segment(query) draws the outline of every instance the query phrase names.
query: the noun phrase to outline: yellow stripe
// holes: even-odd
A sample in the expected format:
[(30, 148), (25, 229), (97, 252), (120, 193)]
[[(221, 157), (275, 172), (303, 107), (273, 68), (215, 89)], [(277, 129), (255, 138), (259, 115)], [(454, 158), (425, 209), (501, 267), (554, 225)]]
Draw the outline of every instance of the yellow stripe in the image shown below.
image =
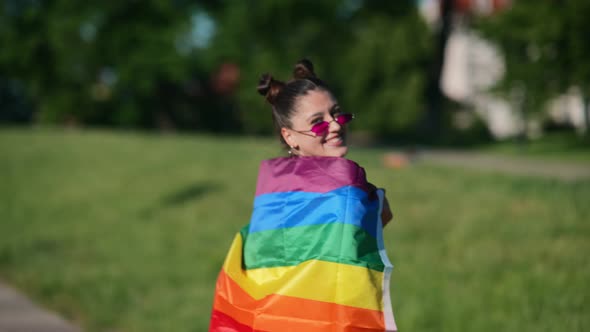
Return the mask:
[(357, 266), (316, 260), (310, 260), (295, 266), (264, 268), (249, 270), (242, 270), (242, 239), (239, 233), (234, 240), (224, 264), (224, 271), (245, 291), (256, 300), (271, 294), (290, 296), (374, 310), (382, 311), (382, 287), (383, 273), (378, 271)]

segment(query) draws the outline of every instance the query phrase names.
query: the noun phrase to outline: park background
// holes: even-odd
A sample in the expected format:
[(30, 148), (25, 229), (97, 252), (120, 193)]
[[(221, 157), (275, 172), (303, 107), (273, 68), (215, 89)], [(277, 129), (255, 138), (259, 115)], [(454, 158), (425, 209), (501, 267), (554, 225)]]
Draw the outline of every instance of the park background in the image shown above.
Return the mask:
[[(317, 74), (328, 82), (344, 109), (357, 115), (351, 126), (351, 158), (366, 168), (370, 181), (386, 188), (395, 218), (385, 231), (386, 244), (395, 268), (392, 283), (393, 306), (401, 331), (583, 331), (590, 328), (589, 294), (590, 184), (588, 177), (537, 176), (442, 165), (419, 158), (426, 151), (459, 151), (466, 157), (483, 154), (504, 161), (526, 160), (529, 165), (569, 164), (590, 169), (588, 110), (590, 91), (590, 45), (585, 20), (590, 11), (588, 0), (552, 1), (371, 1), (353, 0), (303, 1), (201, 1), (173, 0), (78, 2), (63, 0), (3, 0), (0, 7), (0, 279), (88, 331), (206, 331), (216, 277), (233, 235), (249, 220), (259, 161), (284, 154), (273, 134), (269, 107), (255, 90), (259, 76), (268, 71), (283, 81), (290, 78), (293, 64), (303, 56), (313, 60)], [(473, 84), (457, 83), (460, 72), (449, 71), (450, 46), (467, 37), (472, 49), (482, 46), (502, 61), (470, 64), (466, 77), (485, 76)], [(490, 119), (497, 113), (510, 114), (500, 132)]]

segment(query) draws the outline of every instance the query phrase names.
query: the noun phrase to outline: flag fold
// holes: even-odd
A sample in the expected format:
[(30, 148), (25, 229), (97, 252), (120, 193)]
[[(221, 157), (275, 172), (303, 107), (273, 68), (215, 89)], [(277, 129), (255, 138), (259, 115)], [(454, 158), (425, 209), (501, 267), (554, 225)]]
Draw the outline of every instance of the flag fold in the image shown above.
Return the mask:
[(389, 283), (392, 266), (387, 257), (383, 243), (381, 212), (384, 193), (367, 182), (364, 169), (354, 162), (343, 158), (325, 157), (273, 158), (262, 162), (259, 173), (253, 212), (249, 223), (235, 237), (217, 280), (209, 332), (252, 331), (361, 332), (397, 331), (390, 302)]

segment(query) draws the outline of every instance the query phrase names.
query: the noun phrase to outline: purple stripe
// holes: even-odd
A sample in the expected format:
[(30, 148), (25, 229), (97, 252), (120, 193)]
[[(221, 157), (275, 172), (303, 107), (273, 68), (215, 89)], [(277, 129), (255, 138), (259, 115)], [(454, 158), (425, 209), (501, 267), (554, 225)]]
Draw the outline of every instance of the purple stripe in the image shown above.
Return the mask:
[(344, 158), (332, 157), (284, 157), (262, 161), (257, 183), (256, 196), (271, 193), (293, 191), (300, 191), (320, 193), (328, 192), (344, 186), (353, 186), (370, 193), (374, 191), (374, 187), (366, 181), (365, 170), (353, 161)]

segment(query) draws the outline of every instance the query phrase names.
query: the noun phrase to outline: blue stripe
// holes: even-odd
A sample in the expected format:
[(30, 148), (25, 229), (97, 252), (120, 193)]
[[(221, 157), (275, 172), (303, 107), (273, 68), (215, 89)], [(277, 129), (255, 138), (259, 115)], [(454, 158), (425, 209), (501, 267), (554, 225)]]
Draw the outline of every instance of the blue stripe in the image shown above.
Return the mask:
[(363, 229), (369, 234), (376, 238), (376, 232), (378, 219), (379, 199), (369, 200), (367, 192), (352, 186), (345, 186), (326, 193), (296, 192), (285, 192), (271, 193), (258, 196), (254, 202), (254, 209), (250, 222), (249, 233), (283, 228), (334, 223), (341, 223), (354, 225)]

